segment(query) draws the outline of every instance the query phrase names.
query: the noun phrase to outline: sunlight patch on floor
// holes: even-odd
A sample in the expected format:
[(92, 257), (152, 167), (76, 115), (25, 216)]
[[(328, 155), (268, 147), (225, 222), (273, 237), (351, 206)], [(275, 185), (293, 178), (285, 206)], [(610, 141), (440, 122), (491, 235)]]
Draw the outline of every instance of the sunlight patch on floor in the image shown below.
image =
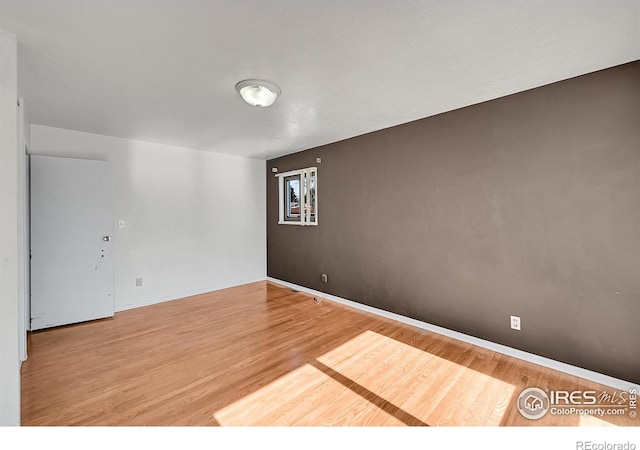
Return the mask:
[(363, 425), (374, 423), (389, 425), (402, 425), (402, 422), (379, 408), (328, 375), (309, 364), (306, 364), (217, 412), (213, 415), (221, 426), (278, 426), (301, 425)]
[[(215, 413), (214, 417), (222, 425), (470, 425), (499, 425), (513, 398), (514, 386), (479, 371), (434, 355), (375, 332), (366, 331), (347, 342)], [(491, 359), (487, 354), (468, 352), (461, 356), (465, 365), (471, 362), (481, 370), (484, 359)]]
[[(318, 360), (415, 417), (430, 425), (499, 425), (512, 400), (515, 387), (508, 383), (481, 372), (424, 351), (389, 337), (367, 330), (339, 347), (321, 356)], [(468, 357), (462, 359), (466, 365), (473, 362), (475, 368), (482, 369), (486, 353), (470, 352)]]

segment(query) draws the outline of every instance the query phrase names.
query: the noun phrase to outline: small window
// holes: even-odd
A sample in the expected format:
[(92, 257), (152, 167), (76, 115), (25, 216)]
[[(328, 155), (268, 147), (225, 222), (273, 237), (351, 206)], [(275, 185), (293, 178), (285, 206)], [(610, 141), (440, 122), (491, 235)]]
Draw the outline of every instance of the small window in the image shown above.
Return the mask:
[(318, 221), (317, 180), (317, 169), (313, 167), (285, 173), (277, 175), (279, 182), (279, 224), (312, 225), (317, 225)]

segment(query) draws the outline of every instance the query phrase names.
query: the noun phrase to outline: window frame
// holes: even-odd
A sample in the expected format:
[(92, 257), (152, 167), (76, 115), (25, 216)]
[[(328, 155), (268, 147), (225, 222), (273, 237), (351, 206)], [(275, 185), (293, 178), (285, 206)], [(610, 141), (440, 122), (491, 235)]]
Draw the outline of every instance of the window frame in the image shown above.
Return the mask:
[[(287, 172), (275, 175), (278, 179), (279, 217), (278, 224), (285, 225), (318, 226), (318, 174), (317, 167), (306, 168)], [(299, 197), (300, 211), (300, 220), (288, 218), (286, 196), (289, 192), (286, 192), (287, 180), (298, 176), (300, 187)], [(314, 180), (314, 201), (312, 206), (311, 202), (311, 196), (310, 189), (312, 176)], [(314, 221), (311, 221), (312, 212), (313, 210)]]

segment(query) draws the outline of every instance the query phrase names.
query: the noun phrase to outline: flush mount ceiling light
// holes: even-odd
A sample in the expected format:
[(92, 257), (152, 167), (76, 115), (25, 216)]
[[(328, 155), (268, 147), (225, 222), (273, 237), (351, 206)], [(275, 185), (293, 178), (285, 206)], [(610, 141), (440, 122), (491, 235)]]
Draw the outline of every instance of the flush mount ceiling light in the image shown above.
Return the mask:
[(281, 91), (275, 84), (263, 80), (249, 79), (238, 82), (235, 87), (246, 103), (254, 106), (265, 107), (272, 105)]

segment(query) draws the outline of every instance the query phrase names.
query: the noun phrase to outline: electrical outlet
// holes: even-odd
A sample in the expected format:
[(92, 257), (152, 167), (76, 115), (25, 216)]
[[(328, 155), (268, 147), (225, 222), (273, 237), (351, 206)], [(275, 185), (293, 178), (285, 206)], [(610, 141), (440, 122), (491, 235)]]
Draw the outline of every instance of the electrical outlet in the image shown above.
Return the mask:
[(142, 286), (143, 279), (141, 278), (143, 277), (140, 277), (136, 278), (136, 287), (138, 287)]
[(324, 283), (328, 283), (328, 278), (327, 274), (322, 274), (321, 277), (321, 281)]
[(511, 316), (511, 329), (518, 330), (518, 331), (521, 330), (521, 320), (519, 316)]

